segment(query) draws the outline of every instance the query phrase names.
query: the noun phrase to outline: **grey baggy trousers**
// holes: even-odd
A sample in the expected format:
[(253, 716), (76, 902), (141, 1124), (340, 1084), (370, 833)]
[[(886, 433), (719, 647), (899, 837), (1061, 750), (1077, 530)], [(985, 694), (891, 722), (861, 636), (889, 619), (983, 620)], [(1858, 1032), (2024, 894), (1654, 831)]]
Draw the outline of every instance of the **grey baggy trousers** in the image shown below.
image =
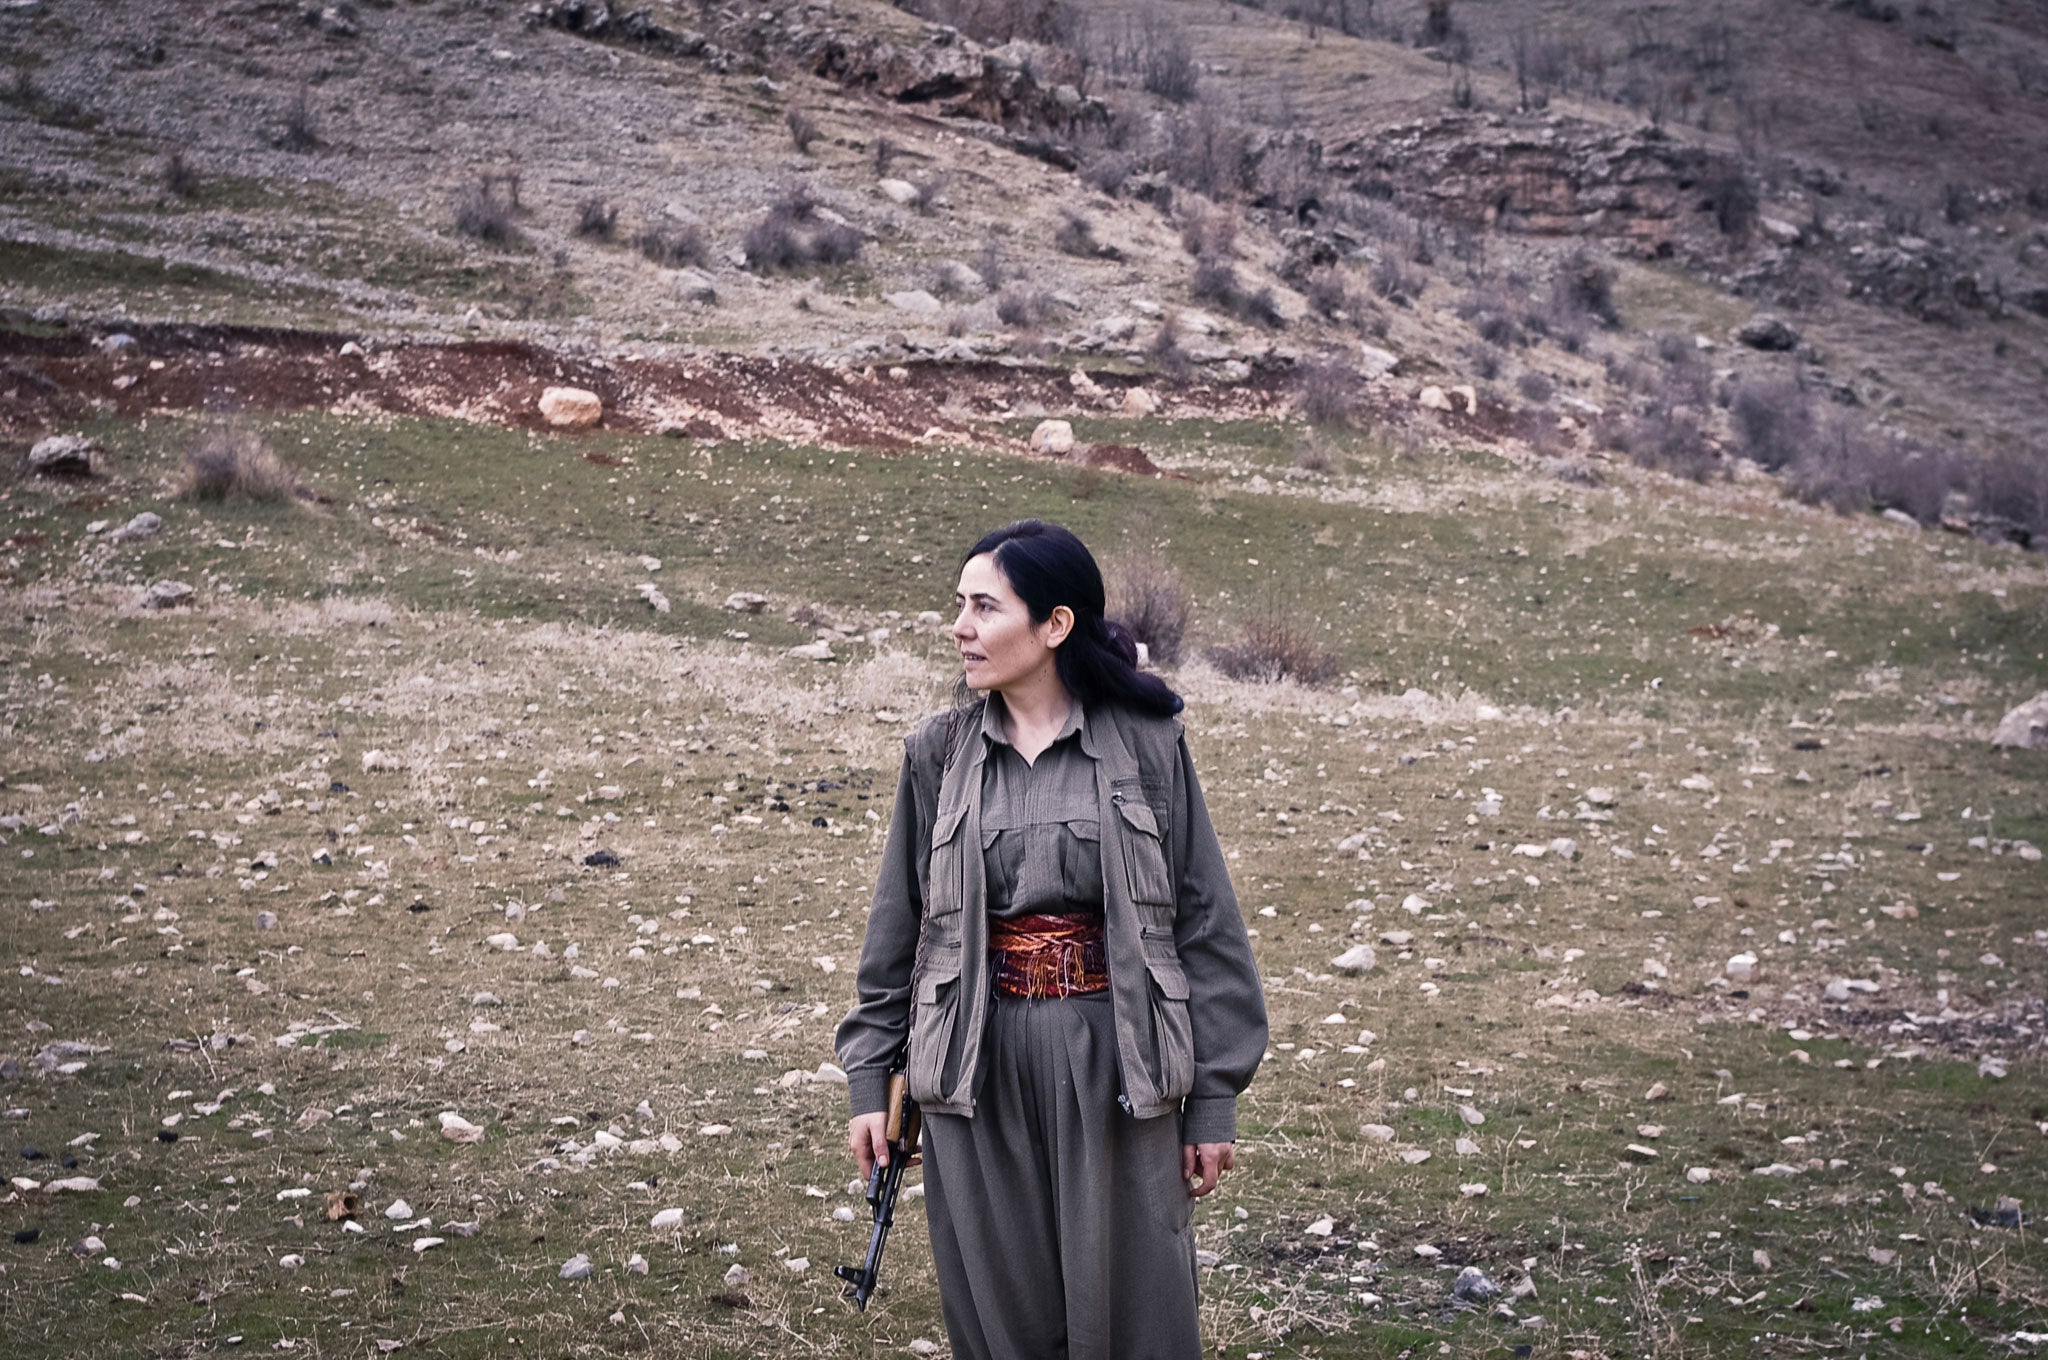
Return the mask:
[(1116, 1048), (1109, 992), (1056, 999), (993, 998), (985, 1030), (984, 1080), (973, 1117), (927, 1115), (924, 1154), (927, 1214), (945, 1318), (955, 1360), (1196, 1360), (1201, 1355), (1190, 1194), (1181, 1173), (1180, 1119), (1176, 1114), (1138, 1121), (1120, 1109)]

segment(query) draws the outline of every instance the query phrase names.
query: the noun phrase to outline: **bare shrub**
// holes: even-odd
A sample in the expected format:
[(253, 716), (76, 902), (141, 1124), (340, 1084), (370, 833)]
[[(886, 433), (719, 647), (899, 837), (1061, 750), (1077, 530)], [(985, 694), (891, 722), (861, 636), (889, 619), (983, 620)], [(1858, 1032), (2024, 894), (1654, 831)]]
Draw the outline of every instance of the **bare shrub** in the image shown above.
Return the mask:
[(1192, 114), (1182, 113), (1166, 121), (1163, 165), (1171, 181), (1216, 201), (1236, 197), (1247, 188), (1252, 165), (1248, 133), (1244, 120), (1228, 117), (1222, 110), (1204, 102)]
[(1323, 439), (1313, 436), (1298, 441), (1294, 446), (1294, 465), (1301, 470), (1314, 473), (1329, 473), (1336, 468), (1336, 458), (1329, 444)]
[(1708, 442), (1696, 415), (1683, 407), (1656, 407), (1635, 416), (1602, 421), (1599, 432), (1605, 441), (1639, 465), (1704, 483), (1726, 472), (1719, 457)]
[(802, 187), (777, 198), (763, 218), (742, 235), (742, 250), (750, 267), (765, 273), (817, 264), (843, 264), (858, 258), (864, 240), (859, 232), (848, 224), (828, 220), (819, 214), (816, 200)]
[(609, 241), (614, 237), (619, 209), (600, 196), (591, 196), (578, 203), (575, 230), (576, 235)]
[(1182, 226), (1181, 239), (1184, 248), (1190, 255), (1227, 260), (1235, 258), (1238, 226), (1235, 215), (1214, 208), (1198, 206), (1189, 212)]
[(1517, 381), (1517, 388), (1524, 399), (1538, 405), (1547, 404), (1554, 394), (1554, 383), (1546, 374), (1536, 370), (1527, 370), (1520, 375)]
[(486, 178), (469, 183), (456, 191), (451, 208), (454, 227), (463, 235), (498, 244), (507, 244), (515, 239), (514, 204), (493, 180)]
[(1039, 326), (1049, 312), (1051, 304), (1049, 298), (1044, 292), (1018, 284), (1012, 284), (1002, 289), (995, 300), (995, 308), (998, 319), (1005, 325), (1018, 329), (1030, 329)]
[(1778, 471), (1795, 463), (1817, 435), (1816, 420), (1810, 397), (1795, 379), (1751, 376), (1736, 384), (1730, 404), (1730, 417), (1740, 453), (1767, 470)]
[(1125, 151), (1103, 150), (1088, 154), (1083, 159), (1079, 176), (1086, 185), (1112, 197), (1116, 196), (1137, 168), (1136, 159)]
[(1094, 225), (1086, 215), (1072, 209), (1062, 211), (1062, 223), (1054, 233), (1054, 244), (1062, 253), (1083, 258), (1093, 258), (1099, 253), (1100, 247), (1094, 236)]
[(1191, 45), (1182, 29), (1176, 24), (1149, 13), (1136, 22), (1126, 22), (1121, 35), (1112, 35), (1108, 52), (1110, 69), (1120, 74), (1135, 75), (1145, 91), (1175, 104), (1185, 104), (1197, 97), (1200, 76)]
[(644, 226), (634, 242), (646, 259), (664, 267), (703, 266), (709, 258), (709, 250), (702, 228), (696, 224), (666, 221), (653, 221)]
[(1452, 10), (1452, 0), (1427, 0), (1423, 22), (1419, 36), (1419, 43), (1424, 46), (1437, 46), (1447, 42), (1453, 37), (1454, 25)]
[(1705, 206), (1712, 214), (1718, 227), (1723, 234), (1739, 238), (1746, 237), (1755, 221), (1759, 203), (1756, 185), (1739, 166), (1731, 165), (1710, 175), (1701, 185)]
[(1280, 311), (1277, 298), (1270, 285), (1249, 291), (1239, 278), (1233, 265), (1217, 257), (1204, 257), (1197, 260), (1191, 283), (1191, 291), (1195, 299), (1211, 303), (1241, 318), (1272, 329), (1284, 328), (1286, 319)]
[(915, 183), (915, 193), (909, 205), (922, 214), (930, 213), (950, 182), (950, 175), (941, 172), (931, 174)]
[(1504, 352), (1497, 346), (1483, 342), (1464, 346), (1460, 352), (1470, 373), (1482, 381), (1491, 382), (1499, 378), (1504, 366)]
[(199, 501), (217, 502), (231, 499), (271, 503), (308, 498), (310, 493), (297, 472), (284, 462), (258, 433), (232, 424), (219, 424), (208, 430), (184, 454), (173, 484), (178, 497)]
[(1422, 277), (1418, 272), (1410, 270), (1392, 252), (1384, 253), (1375, 264), (1370, 277), (1373, 289), (1379, 296), (1398, 306), (1406, 306), (1419, 295), (1422, 289)]
[(1312, 310), (1326, 319), (1335, 320), (1348, 315), (1355, 315), (1356, 309), (1344, 272), (1339, 267), (1332, 266), (1319, 269), (1310, 274), (1304, 286), (1304, 295)]
[(1562, 262), (1553, 276), (1551, 300), (1553, 325), (1574, 318), (1588, 318), (1604, 327), (1614, 327), (1620, 322), (1613, 298), (1615, 273), (1612, 267), (1594, 259), (1583, 251), (1575, 251)]
[(1298, 382), (1298, 399), (1301, 413), (1311, 425), (1321, 428), (1349, 425), (1358, 412), (1360, 383), (1357, 373), (1334, 354), (1310, 359), (1302, 364)]
[(999, 291), (1011, 275), (999, 240), (992, 234), (984, 238), (974, 266), (986, 289), (992, 292)]
[(893, 160), (902, 153), (902, 148), (889, 137), (884, 136), (877, 139), (874, 149), (874, 162), (875, 172), (878, 178), (887, 177)]
[(1178, 311), (1169, 311), (1165, 315), (1147, 349), (1148, 357), (1159, 371), (1172, 377), (1185, 377), (1192, 369), (1192, 361), (1182, 343), (1182, 325)]
[(822, 135), (822, 131), (813, 117), (800, 107), (793, 106), (785, 111), (784, 123), (794, 146), (802, 154), (808, 155), (811, 147)]
[(1317, 638), (1312, 621), (1299, 610), (1276, 601), (1244, 624), (1233, 641), (1211, 648), (1205, 656), (1216, 669), (1232, 679), (1261, 683), (1290, 680), (1307, 685), (1325, 684), (1339, 673), (1339, 663), (1334, 653)]
[(2038, 547), (2048, 544), (2048, 467), (2021, 456), (2008, 453), (1984, 460), (1970, 473), (1968, 491), (1971, 506), (1978, 515), (1992, 517), (2020, 529), (2020, 540)]
[(1158, 554), (1146, 553), (1113, 558), (1105, 571), (1109, 616), (1147, 648), (1152, 664), (1170, 666), (1179, 665), (1192, 610), (1192, 596), (1178, 569)]
[(306, 153), (318, 149), (322, 144), (317, 117), (305, 92), (302, 88), (285, 111), (280, 128), (273, 141), (280, 149), (297, 153)]
[(173, 150), (166, 156), (162, 166), (162, 181), (167, 192), (176, 198), (191, 199), (197, 195), (200, 181), (197, 170), (180, 150)]

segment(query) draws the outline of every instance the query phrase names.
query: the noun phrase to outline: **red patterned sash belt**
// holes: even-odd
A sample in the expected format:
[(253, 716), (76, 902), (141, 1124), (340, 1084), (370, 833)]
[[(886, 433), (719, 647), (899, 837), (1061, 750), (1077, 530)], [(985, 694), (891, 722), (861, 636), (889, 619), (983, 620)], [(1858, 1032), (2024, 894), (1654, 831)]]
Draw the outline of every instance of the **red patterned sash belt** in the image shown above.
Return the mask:
[(1007, 997), (1041, 999), (1104, 991), (1109, 987), (1102, 917), (1096, 914), (1078, 915), (1037, 914), (990, 921), (992, 969), (996, 993)]

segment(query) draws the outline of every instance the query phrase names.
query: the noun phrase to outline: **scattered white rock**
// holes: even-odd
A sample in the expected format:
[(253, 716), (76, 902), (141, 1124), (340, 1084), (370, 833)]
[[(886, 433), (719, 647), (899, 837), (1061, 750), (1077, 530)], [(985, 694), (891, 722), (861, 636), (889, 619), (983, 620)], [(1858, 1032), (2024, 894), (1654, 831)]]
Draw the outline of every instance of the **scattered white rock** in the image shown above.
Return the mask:
[(1369, 1123), (1361, 1126), (1361, 1135), (1369, 1141), (1383, 1143), (1390, 1142), (1396, 1137), (1396, 1131), (1390, 1126), (1382, 1124)]
[(1071, 453), (1075, 446), (1075, 438), (1071, 423), (1064, 420), (1048, 419), (1040, 422), (1034, 430), (1030, 438), (1030, 447), (1033, 452), (1061, 456)]
[(652, 1217), (650, 1225), (655, 1231), (669, 1231), (679, 1229), (684, 1221), (684, 1210), (679, 1207), (669, 1207), (658, 1212)]
[(751, 1272), (742, 1265), (735, 1263), (729, 1266), (723, 1277), (723, 1283), (729, 1288), (738, 1288), (747, 1285), (752, 1279)]
[(1755, 954), (1745, 951), (1729, 958), (1725, 965), (1726, 975), (1733, 981), (1746, 984), (1754, 979), (1759, 960)]
[(586, 1254), (578, 1253), (567, 1260), (558, 1271), (559, 1278), (568, 1281), (581, 1281), (591, 1278), (594, 1273), (594, 1265)]
[(195, 593), (191, 586), (182, 582), (167, 579), (154, 582), (146, 589), (139, 606), (145, 610), (157, 611), (182, 607), (190, 603)]
[(763, 611), (769, 600), (765, 595), (752, 592), (732, 592), (723, 603), (723, 609), (734, 612), (759, 614)]
[(1689, 1183), (1696, 1184), (1706, 1184), (1711, 1182), (1713, 1178), (1713, 1172), (1709, 1167), (1689, 1167), (1686, 1172), (1686, 1178)]
[(385, 1217), (394, 1221), (411, 1220), (414, 1216), (414, 1210), (407, 1200), (400, 1198), (392, 1202), (383, 1213)]
[(552, 385), (544, 390), (538, 401), (538, 410), (543, 417), (552, 427), (577, 429), (593, 427), (602, 421), (604, 410), (602, 400), (597, 394), (586, 389)]
[(1349, 973), (1361, 973), (1372, 970), (1376, 963), (1376, 953), (1370, 944), (1361, 943), (1347, 950), (1332, 960), (1332, 966), (1341, 971)]
[(33, 472), (51, 475), (82, 476), (92, 473), (93, 440), (81, 435), (53, 435), (36, 442), (29, 452), (29, 465)]
[(1317, 1217), (1302, 1230), (1306, 1235), (1328, 1238), (1334, 1230), (1334, 1219), (1327, 1215)]
[(807, 644), (801, 644), (788, 649), (787, 655), (793, 658), (821, 662), (834, 660), (835, 656), (829, 642), (821, 639)]
[(444, 1111), (439, 1116), (442, 1136), (452, 1142), (460, 1144), (472, 1144), (482, 1141), (486, 1129), (468, 1121), (456, 1112)]

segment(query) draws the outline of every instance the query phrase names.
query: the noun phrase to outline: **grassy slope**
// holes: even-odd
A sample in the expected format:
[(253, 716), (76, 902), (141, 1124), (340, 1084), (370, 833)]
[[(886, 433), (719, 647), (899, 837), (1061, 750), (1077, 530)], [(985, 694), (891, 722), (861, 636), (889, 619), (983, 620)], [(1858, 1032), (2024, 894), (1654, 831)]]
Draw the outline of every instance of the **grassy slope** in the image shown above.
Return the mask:
[[(1184, 671), (1197, 754), (1269, 980), (1276, 1051), (1244, 1107), (1245, 1169), (1198, 1217), (1211, 1336), (1233, 1353), (1391, 1354), (1412, 1343), (1704, 1354), (1770, 1333), (1936, 1354), (1997, 1353), (1991, 1338), (2040, 1320), (2041, 1258), (2032, 1237), (1972, 1231), (1957, 1210), (2041, 1180), (2038, 1058), (1998, 1085), (1888, 1018), (2041, 1001), (2038, 874), (2007, 842), (2048, 840), (2041, 758), (1987, 750), (1980, 735), (2003, 706), (2042, 687), (2040, 567), (2011, 553), (1642, 481), (1599, 492), (1532, 483), (1486, 454), (1397, 458), (1354, 440), (1326, 478), (1289, 477), (1289, 436), (1266, 426), (1151, 425), (1135, 437), (1192, 480), (1146, 481), (953, 449), (883, 457), (647, 439), (552, 439), (444, 423), (303, 418), (264, 427), (337, 503), (317, 512), (171, 504), (156, 487), (190, 432), (178, 421), (103, 428), (120, 473), (96, 506), (23, 484), (4, 501), (13, 585), (73, 583), (61, 608), (24, 593), (5, 627), (8, 806), (40, 826), (81, 805), (60, 837), (15, 836), (2, 902), (21, 966), (0, 987), (17, 1053), (57, 1037), (111, 1044), (82, 1074), (0, 1087), (17, 1141), (54, 1152), (87, 1131), (100, 1194), (8, 1203), (0, 1227), (44, 1229), (6, 1254), (5, 1328), (19, 1354), (212, 1351), (227, 1337), (358, 1353), (365, 1334), (444, 1354), (862, 1354), (941, 1334), (916, 1210), (893, 1248), (892, 1291), (864, 1321), (839, 1305), (825, 1267), (855, 1257), (836, 1087), (777, 1080), (830, 1057), (903, 715), (938, 701), (945, 646), (916, 627), (826, 668), (779, 658), (802, 603), (864, 630), (943, 605), (958, 544), (1013, 514), (1055, 515), (1106, 549), (1158, 546), (1187, 573), (1212, 638), (1242, 610), (1291, 595), (1323, 621), (1359, 692), (1269, 690)], [(1541, 1330), (1449, 1310), (1450, 1263), (1518, 1278), (1531, 1259)], [(628, 1136), (729, 1125), (690, 1156), (604, 1153), (582, 1171), (554, 1142), (613, 1124)], [(438, 1223), (479, 1219), (483, 1232), (416, 1256), (380, 1212), (397, 1196)], [(80, 544), (86, 519), (162, 509), (164, 537), (112, 553)], [(1362, 980), (1329, 976), (1331, 955), (1397, 927), (1417, 937)], [(202, 588), (193, 615), (137, 615), (133, 587), (169, 574)], [(365, 1179), (366, 1234), (322, 1222), (320, 1194)], [(1830, 977), (1875, 977), (1883, 990), (1845, 1009), (1816, 1004)], [(443, 1108), (490, 1126), (480, 1147), (452, 1148), (433, 1134)], [(1764, 958), (1746, 998), (1712, 981), (1740, 948)], [(1593, 783), (1619, 789), (1612, 823), (1568, 820)], [(1369, 1121), (1433, 1156), (1412, 1167), (1357, 1132)], [(1581, 841), (1575, 863), (1507, 854), (1563, 833)], [(736, 588), (772, 596), (760, 618), (716, 608)], [(1624, 1153), (1647, 1120), (1665, 1126), (1654, 1163)], [(195, 1054), (162, 1043), (218, 1030), (246, 1040)], [(1781, 1181), (1748, 1170), (1811, 1155), (1824, 1169)], [(582, 1287), (553, 1274), (577, 1250), (600, 1267)], [(119, 1268), (64, 1253), (96, 1230)], [(665, 1204), (689, 1211), (672, 1238), (644, 1225)], [(633, 596), (648, 578), (675, 602), (657, 617)], [(549, 956), (482, 945), (502, 929)], [(1471, 811), (1484, 786), (1502, 796), (1498, 820)], [(728, 1289), (729, 1244), (754, 1281)], [(1728, 641), (1686, 631), (1733, 619)], [(1671, 977), (1641, 991), (1647, 957)]]

